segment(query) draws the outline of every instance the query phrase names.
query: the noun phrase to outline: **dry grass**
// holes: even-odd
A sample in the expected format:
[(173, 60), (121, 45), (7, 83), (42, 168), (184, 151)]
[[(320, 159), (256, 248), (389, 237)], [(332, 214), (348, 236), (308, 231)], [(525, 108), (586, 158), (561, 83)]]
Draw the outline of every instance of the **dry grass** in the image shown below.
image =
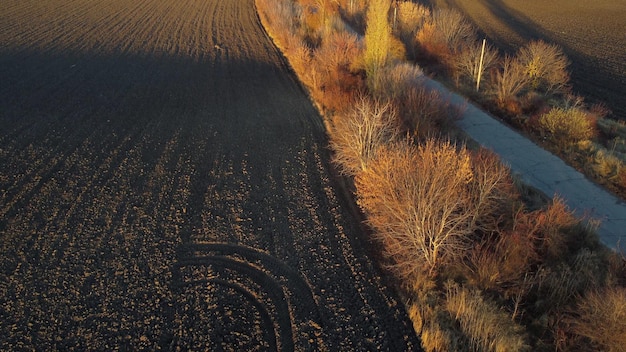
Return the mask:
[(579, 302), (577, 308), (578, 317), (572, 321), (572, 331), (577, 334), (585, 337), (592, 341), (596, 347), (605, 351), (615, 352), (624, 351), (626, 344), (626, 289), (622, 287), (612, 287), (597, 291), (592, 291), (586, 295)]
[(530, 347), (526, 341), (526, 335), (524, 327), (514, 322), (509, 314), (499, 309), (498, 304), (483, 297), (478, 291), (470, 290), (448, 281), (446, 287), (446, 309), (459, 324), (461, 330), (470, 342), (470, 350), (479, 351), (496, 351), (500, 352), (517, 351), (529, 351)]

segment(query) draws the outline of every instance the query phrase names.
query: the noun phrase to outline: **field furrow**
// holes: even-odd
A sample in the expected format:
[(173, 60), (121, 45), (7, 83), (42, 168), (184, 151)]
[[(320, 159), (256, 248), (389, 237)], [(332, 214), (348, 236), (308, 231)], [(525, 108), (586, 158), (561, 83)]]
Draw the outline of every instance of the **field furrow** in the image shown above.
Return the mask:
[(327, 143), (319, 117), (259, 24), (253, 1), (141, 0), (5, 0), (0, 15), (0, 314), (0, 350), (410, 350), (419, 345), (406, 314), (371, 260), (358, 223), (329, 171)]

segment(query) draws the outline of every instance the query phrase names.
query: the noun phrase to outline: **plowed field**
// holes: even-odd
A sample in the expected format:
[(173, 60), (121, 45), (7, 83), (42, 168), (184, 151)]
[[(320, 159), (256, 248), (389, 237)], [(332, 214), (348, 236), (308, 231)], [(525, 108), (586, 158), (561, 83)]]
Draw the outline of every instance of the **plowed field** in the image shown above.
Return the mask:
[(587, 97), (590, 103), (603, 102), (613, 111), (615, 118), (626, 120), (626, 0), (428, 0), (423, 0), (439, 6), (446, 6), (458, 9), (479, 26), (500, 47), (510, 51), (514, 51), (529, 40), (541, 39), (561, 45), (571, 62), (570, 68), (574, 91)]
[(367, 245), (346, 199), (331, 176), (324, 132), (317, 114), (260, 26), (252, 0), (3, 0), (0, 12), (0, 350), (287, 350), (414, 350), (419, 344), (402, 306), (367, 256)]

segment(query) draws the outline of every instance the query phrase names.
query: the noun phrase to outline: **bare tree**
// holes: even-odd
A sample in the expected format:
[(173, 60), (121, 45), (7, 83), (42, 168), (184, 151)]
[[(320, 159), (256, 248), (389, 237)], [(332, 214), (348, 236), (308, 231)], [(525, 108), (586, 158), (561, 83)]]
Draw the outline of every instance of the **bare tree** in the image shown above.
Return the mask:
[(496, 97), (498, 103), (502, 105), (508, 100), (514, 99), (529, 85), (529, 78), (525, 71), (524, 65), (517, 59), (508, 55), (503, 58), (500, 68), (495, 71), (492, 84)]
[(461, 51), (468, 42), (472, 43), (476, 41), (476, 29), (459, 11), (452, 9), (438, 9), (433, 12), (432, 19), (436, 27), (445, 41), (452, 53), (457, 53)]
[(344, 174), (354, 175), (368, 168), (370, 161), (374, 158), (381, 147), (396, 139), (398, 132), (398, 123), (395, 112), (391, 104), (387, 101), (373, 100), (364, 95), (360, 95), (357, 99), (351, 113), (344, 117), (339, 117), (336, 121), (332, 132), (331, 147), (334, 151), (333, 161), (337, 164)]
[(376, 230), (376, 235), (384, 245), (384, 251), (392, 260), (391, 269), (403, 279), (408, 280), (425, 268), (432, 274), (444, 259), (450, 259), (463, 254), (467, 245), (467, 237), (474, 232), (472, 206), (471, 183), (473, 176), (469, 152), (464, 148), (458, 149), (449, 142), (442, 142), (432, 139), (417, 147), (412, 145), (407, 141), (381, 148), (374, 159), (370, 161), (367, 168), (357, 175), (356, 180), (358, 203), (368, 216), (368, 223)]
[(461, 77), (462, 77), (475, 84), (480, 75), (481, 80), (484, 72), (487, 72), (496, 64), (498, 57), (497, 51), (489, 45), (485, 46), (484, 56), (482, 64), (482, 70), (479, 71), (482, 48), (482, 44), (478, 42), (474, 42), (464, 47), (460, 53), (453, 58), (454, 70), (457, 86)]

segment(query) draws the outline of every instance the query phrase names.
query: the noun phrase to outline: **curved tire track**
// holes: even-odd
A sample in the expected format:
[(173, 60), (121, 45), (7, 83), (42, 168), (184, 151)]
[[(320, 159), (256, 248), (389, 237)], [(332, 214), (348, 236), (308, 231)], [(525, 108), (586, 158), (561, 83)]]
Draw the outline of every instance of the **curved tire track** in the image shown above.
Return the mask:
[[(294, 341), (300, 341), (300, 345), (306, 344), (310, 348), (316, 350), (323, 344), (309, 332), (298, 331), (300, 325), (312, 322), (319, 324), (319, 318), (314, 298), (309, 286), (299, 273), (274, 257), (250, 247), (225, 243), (200, 243), (183, 245), (180, 249), (182, 257), (174, 267), (174, 283), (179, 286), (187, 286), (202, 283), (208, 281), (220, 283), (232, 282), (225, 279), (196, 280), (192, 277), (186, 280), (181, 273), (181, 268), (214, 265), (221, 269), (232, 269), (257, 283), (269, 297), (276, 309), (277, 323), (279, 332), (280, 350), (294, 351)], [(273, 330), (273, 326), (268, 326), (266, 320), (263, 329)], [(262, 302), (255, 301), (254, 306), (263, 306)], [(283, 290), (289, 291), (290, 295), (286, 296)], [(299, 336), (293, 336), (294, 331)], [(245, 289), (241, 286), (240, 291)], [(245, 292), (244, 296), (249, 297)]]

